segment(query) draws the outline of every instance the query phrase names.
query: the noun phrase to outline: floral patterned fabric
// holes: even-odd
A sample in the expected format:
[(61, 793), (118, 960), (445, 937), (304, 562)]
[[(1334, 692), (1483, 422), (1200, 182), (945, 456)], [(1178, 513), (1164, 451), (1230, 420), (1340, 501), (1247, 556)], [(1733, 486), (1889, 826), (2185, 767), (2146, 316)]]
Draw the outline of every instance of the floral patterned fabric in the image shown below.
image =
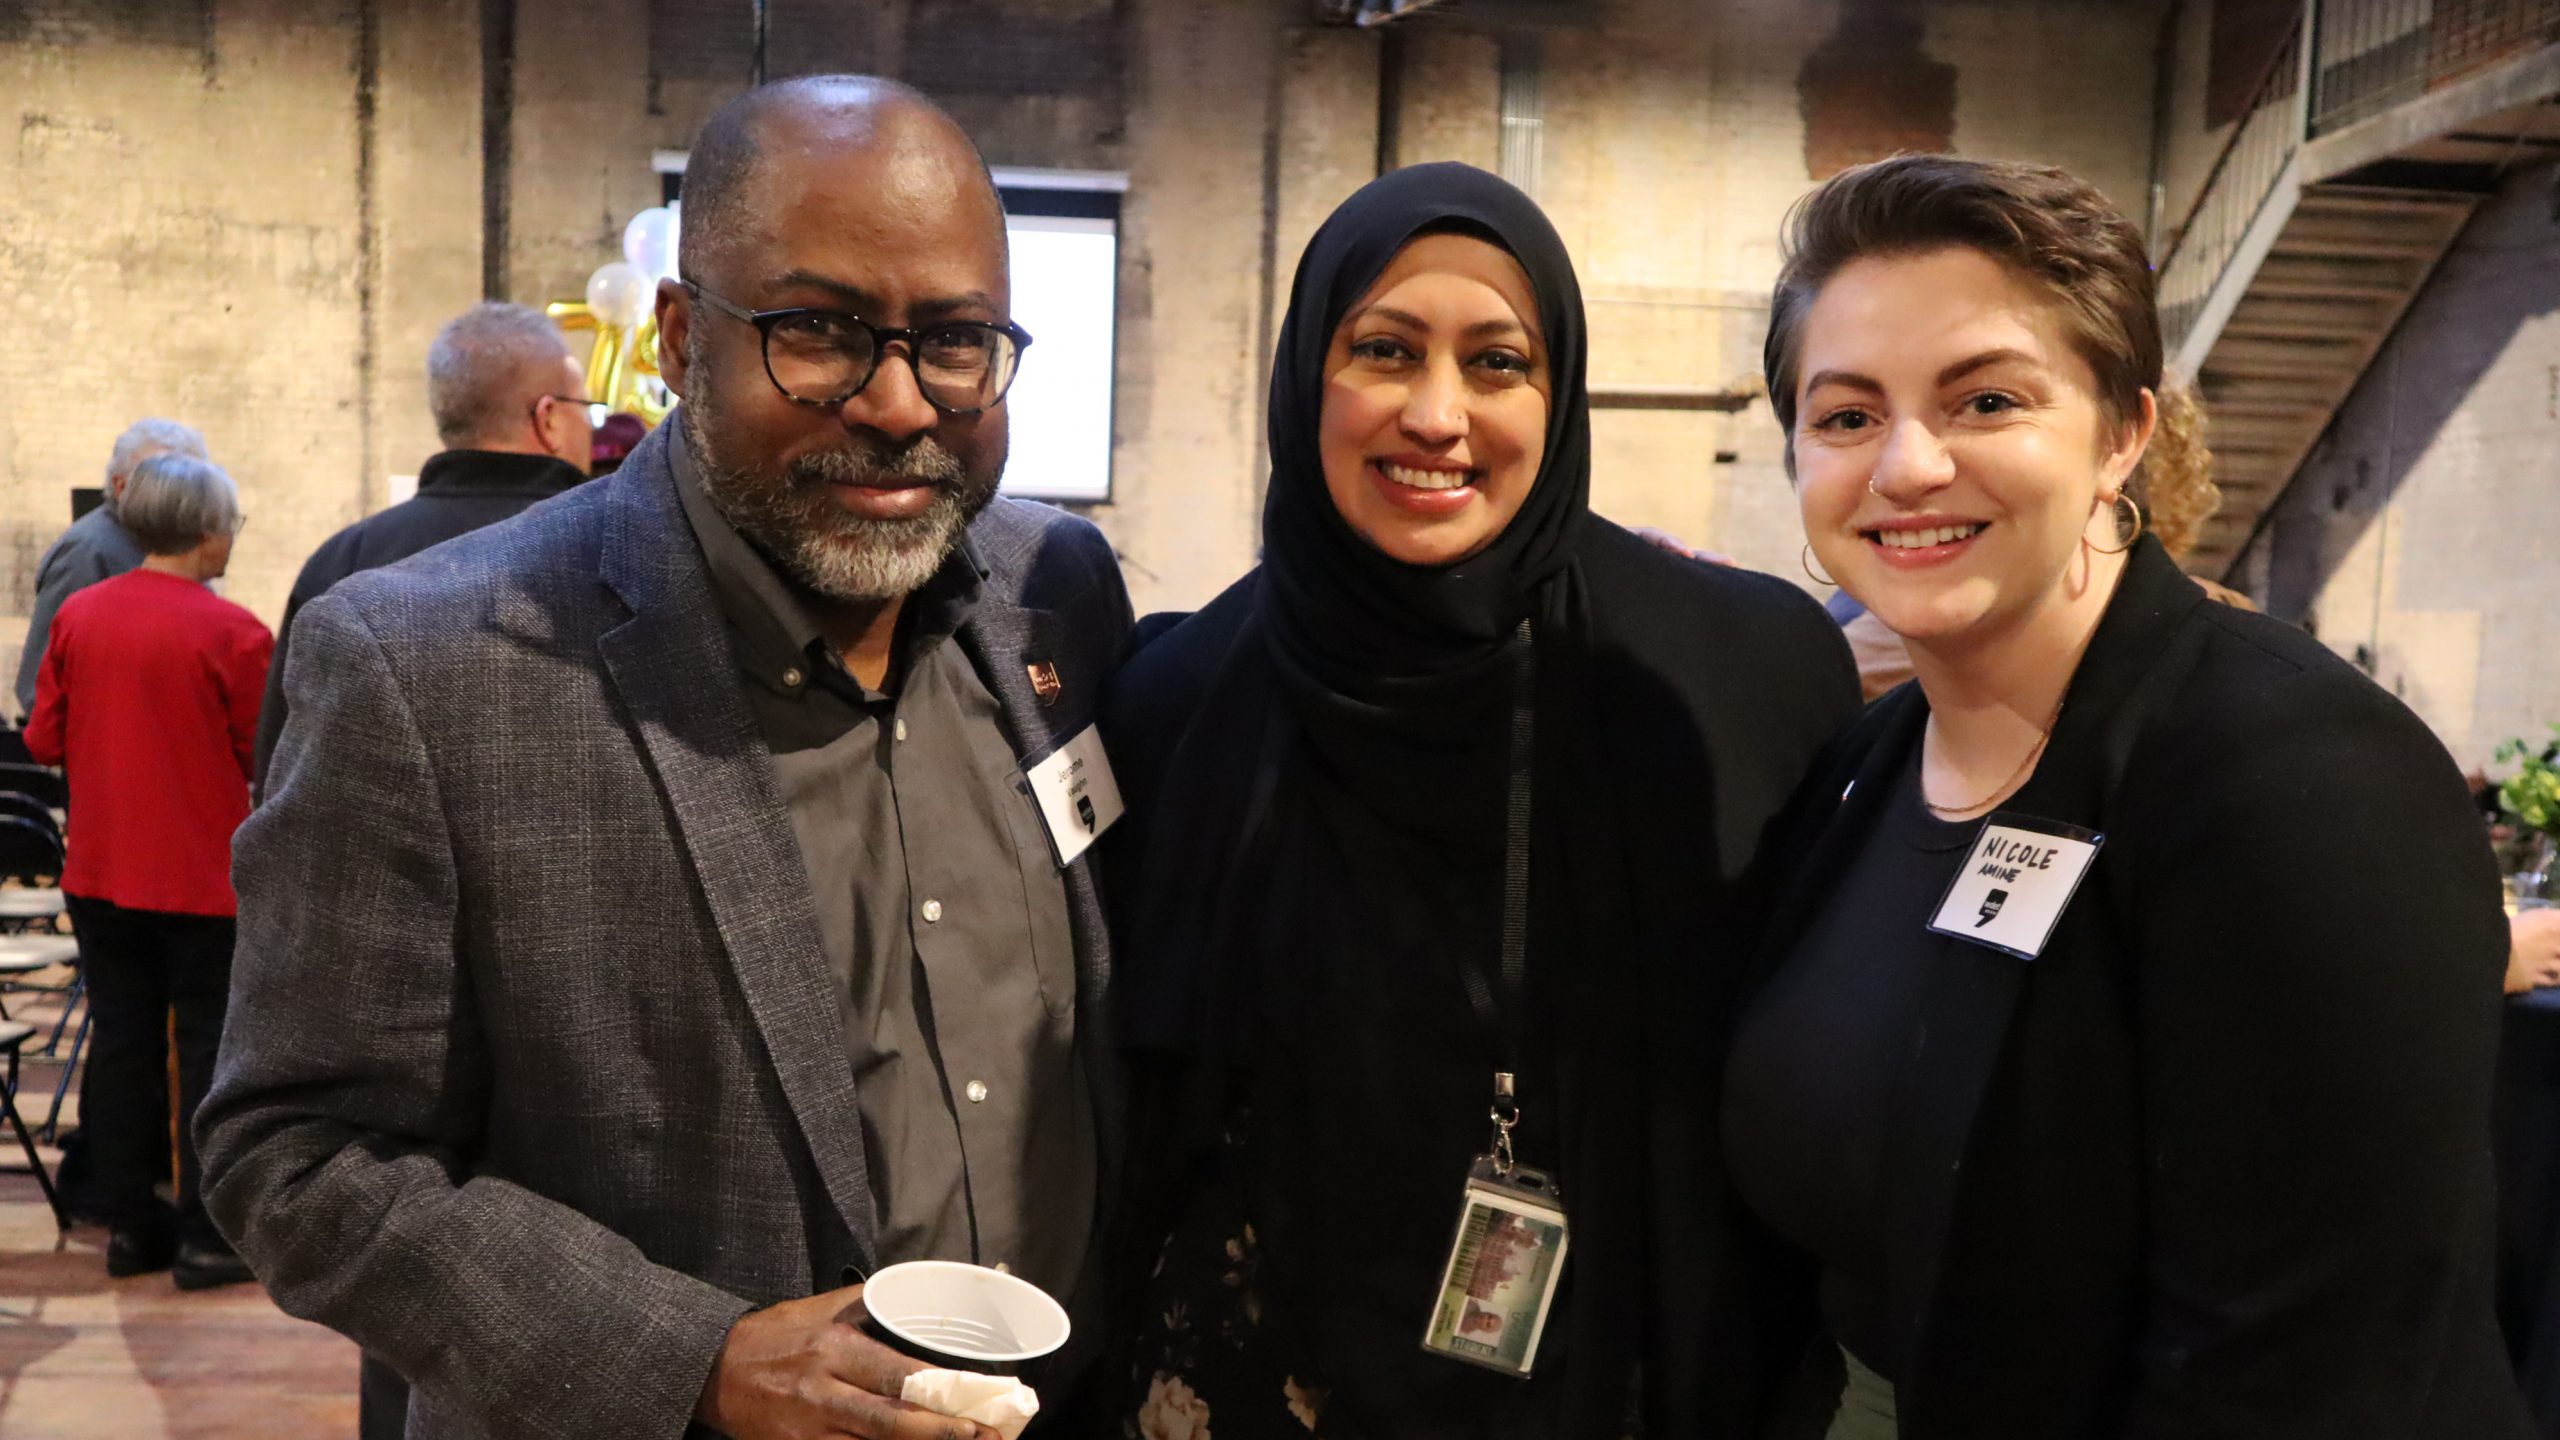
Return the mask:
[(1123, 1429), (1125, 1440), (1304, 1440), (1308, 1435), (1353, 1440), (1356, 1434), (1324, 1416), (1330, 1392), (1284, 1324), (1268, 1312), (1259, 1240), (1236, 1191), (1222, 1184), (1203, 1191), (1166, 1244), (1149, 1289), (1149, 1301), (1130, 1379), (1137, 1402)]
[[(1419, 1320), (1408, 1353), (1415, 1370), (1399, 1383), (1384, 1414), (1377, 1394), (1358, 1412), (1345, 1403), (1290, 1302), (1307, 1275), (1270, 1259), (1235, 1173), (1248, 1149), (1250, 1122), (1240, 1113), (1223, 1138), (1223, 1159), (1187, 1197), (1150, 1278), (1121, 1408), (1123, 1440), (1552, 1440), (1558, 1433), (1556, 1370), (1543, 1371), (1538, 1381), (1518, 1381), (1421, 1353)], [(1606, 1440), (1642, 1440), (1631, 1390), (1628, 1413)]]

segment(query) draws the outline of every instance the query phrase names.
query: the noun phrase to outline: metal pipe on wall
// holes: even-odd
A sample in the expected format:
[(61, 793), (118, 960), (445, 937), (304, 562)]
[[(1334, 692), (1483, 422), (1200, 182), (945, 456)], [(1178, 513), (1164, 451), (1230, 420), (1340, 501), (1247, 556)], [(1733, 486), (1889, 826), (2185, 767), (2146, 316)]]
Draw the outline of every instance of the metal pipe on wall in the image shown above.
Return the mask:
[(1379, 26), (1417, 14), (1438, 4), (1441, 0), (1367, 0), (1354, 18), (1354, 24), (1364, 29)]

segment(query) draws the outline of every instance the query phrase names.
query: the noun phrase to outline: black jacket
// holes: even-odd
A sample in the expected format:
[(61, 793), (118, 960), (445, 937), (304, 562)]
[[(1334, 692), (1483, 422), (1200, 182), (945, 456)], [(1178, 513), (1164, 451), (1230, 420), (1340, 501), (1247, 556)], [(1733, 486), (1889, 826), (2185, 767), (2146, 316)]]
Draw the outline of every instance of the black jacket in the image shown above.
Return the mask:
[(292, 624), (302, 607), (348, 576), (399, 561), (450, 539), (509, 518), (586, 480), (585, 474), (565, 462), (547, 456), (457, 449), (431, 456), (421, 468), (416, 495), (345, 527), (317, 549), (298, 575), (280, 625), (260, 717), (255, 756), (257, 787), (262, 794), (267, 769), (287, 714), (284, 681)]
[[(1561, 1053), (1608, 1052), (1639, 1072), (1624, 1114), (1601, 1117), (1628, 1136), (1638, 1183), (1607, 1194), (1568, 1190), (1607, 1205), (1576, 1204), (1572, 1285), (1635, 1318), (1644, 1353), (1613, 1357), (1644, 1373), (1651, 1434), (1686, 1438), (1728, 1434), (1706, 1410), (1706, 1384), (1733, 1363), (1731, 1338), (1710, 1331), (1706, 1302), (1721, 1290), (1722, 1231), (1701, 1221), (1720, 1173), (1697, 1143), (1709, 1123), (1728, 1004), (1750, 971), (1769, 897), (1768, 849), (1774, 826), (1814, 756), (1857, 711), (1855, 675), (1836, 627), (1798, 589), (1774, 578), (1674, 557), (1593, 516), (1577, 542), (1598, 625), (1590, 672), (1613, 748), (1607, 772), (1626, 865), (1627, 935), (1638, 956), (1678, 958), (1657, 968), (1646, 960), (1643, 990), (1618, 1004), (1616, 983), (1570, 1008), (1599, 1022), (1554, 1038)], [(1141, 648), (1115, 678), (1101, 721), (1130, 814), (1104, 843), (1115, 895), (1136, 895), (1151, 830), (1197, 798), (1166, 790), (1167, 766), (1236, 645), (1252, 640), (1246, 623), (1265, 577), (1257, 570), (1180, 625), (1141, 624)], [(1146, 1072), (1133, 1121), (1132, 1247), (1152, 1256), (1184, 1198), (1167, 1179), (1179, 1173), (1180, 1120), (1201, 1077), (1184, 1068), (1161, 1069), (1140, 1058)], [(1617, 1073), (1585, 1055), (1582, 1074)], [(1380, 1106), (1409, 1105), (1410, 1096), (1378, 1095)], [(1399, 1417), (1363, 1422), (1397, 1434)], [(1574, 1361), (1598, 1369), (1613, 1356)], [(1113, 919), (1127, 925), (1125, 898)]]
[[(2305, 634), (2259, 615), (2212, 603), (2145, 540), (2084, 656), (2046, 756), (2004, 809), (2101, 831), (2105, 844), (2040, 957), (2032, 961), (1933, 936), (1927, 958), (1955, 973), (1920, 1020), (1897, 1092), (1886, 1169), (1888, 1300), (1904, 1353), (1894, 1356), (1904, 1439), (2500, 1440), (2531, 1435), (2492, 1316), (2493, 1204), (2488, 1118), (2506, 939), (2493, 860), (2454, 763), (2411, 711)], [(1928, 716), (1925, 696), (1910, 684), (1879, 701), (1818, 766), (1792, 823), (1793, 879), (1772, 924), (1770, 955), (1785, 955), (1876, 817)], [(1804, 1336), (1812, 1314), (1810, 1264), (1763, 1233), (1759, 1328)]]

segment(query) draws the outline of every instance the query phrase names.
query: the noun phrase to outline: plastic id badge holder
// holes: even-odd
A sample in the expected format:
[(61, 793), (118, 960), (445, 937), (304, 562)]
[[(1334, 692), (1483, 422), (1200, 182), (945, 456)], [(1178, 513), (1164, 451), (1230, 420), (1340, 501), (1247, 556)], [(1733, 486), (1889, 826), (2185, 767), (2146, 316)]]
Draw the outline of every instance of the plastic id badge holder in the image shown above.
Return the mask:
[(1524, 1167), (1502, 1167), (1494, 1155), (1477, 1158), (1463, 1192), (1463, 1203), (1437, 1300), (1422, 1341), (1424, 1349), (1521, 1379), (1530, 1375), (1561, 1278), (1569, 1239), (1566, 1217), (1549, 1176)]

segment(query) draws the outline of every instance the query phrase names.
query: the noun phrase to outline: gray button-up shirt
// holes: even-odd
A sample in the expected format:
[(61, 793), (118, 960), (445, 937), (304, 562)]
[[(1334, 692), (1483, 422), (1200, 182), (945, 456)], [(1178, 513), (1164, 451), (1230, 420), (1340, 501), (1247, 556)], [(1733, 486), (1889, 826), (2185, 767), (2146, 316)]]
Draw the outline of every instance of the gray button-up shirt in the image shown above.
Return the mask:
[(928, 585), (905, 601), (886, 690), (866, 688), (846, 670), (792, 585), (717, 512), (679, 442), (668, 447), (684, 510), (700, 543), (742, 673), (738, 680), (767, 746), (815, 899), (820, 944), (837, 984), (864, 1132), (883, 1263), (938, 1257), (1004, 1265), (1065, 1301), (1074, 1292), (1093, 1226), (1097, 1155), (1090, 1095), (1075, 1046), (1075, 967), (1066, 891), (994, 698), (955, 635), (978, 597), (981, 571), (965, 543)]

